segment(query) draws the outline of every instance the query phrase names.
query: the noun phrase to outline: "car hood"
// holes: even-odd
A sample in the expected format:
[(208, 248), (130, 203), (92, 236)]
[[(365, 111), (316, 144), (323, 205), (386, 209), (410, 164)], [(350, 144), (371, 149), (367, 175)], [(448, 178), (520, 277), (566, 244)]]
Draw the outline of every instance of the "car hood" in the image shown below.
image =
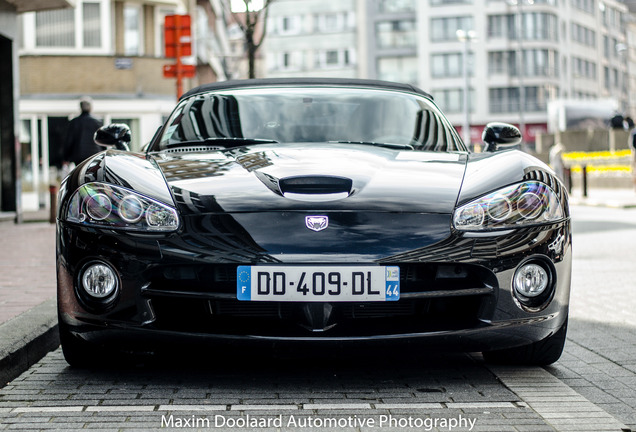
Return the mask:
[(161, 169), (182, 214), (309, 210), (340, 211), (409, 212), (451, 214), (457, 201), (466, 165), (466, 155), (458, 153), (403, 151), (365, 145), (345, 144), (303, 144), (260, 145), (221, 151), (211, 151), (203, 149), (177, 149), (154, 154), (153, 158)]

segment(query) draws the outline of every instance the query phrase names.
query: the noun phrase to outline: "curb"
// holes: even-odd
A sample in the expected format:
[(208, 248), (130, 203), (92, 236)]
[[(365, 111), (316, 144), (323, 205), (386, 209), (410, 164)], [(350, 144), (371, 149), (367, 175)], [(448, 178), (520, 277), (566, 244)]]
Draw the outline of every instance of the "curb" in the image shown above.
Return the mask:
[(55, 299), (51, 299), (0, 325), (0, 387), (4, 386), (42, 359), (46, 354), (59, 346), (59, 338), (57, 318), (57, 307)]

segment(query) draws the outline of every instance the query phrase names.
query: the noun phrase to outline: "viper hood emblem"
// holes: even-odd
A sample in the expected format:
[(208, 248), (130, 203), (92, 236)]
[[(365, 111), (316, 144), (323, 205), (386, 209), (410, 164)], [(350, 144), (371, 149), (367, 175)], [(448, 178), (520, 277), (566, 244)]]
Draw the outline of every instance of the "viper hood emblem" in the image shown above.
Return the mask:
[(306, 227), (314, 231), (322, 231), (328, 227), (328, 216), (306, 216), (305, 220), (306, 222)]

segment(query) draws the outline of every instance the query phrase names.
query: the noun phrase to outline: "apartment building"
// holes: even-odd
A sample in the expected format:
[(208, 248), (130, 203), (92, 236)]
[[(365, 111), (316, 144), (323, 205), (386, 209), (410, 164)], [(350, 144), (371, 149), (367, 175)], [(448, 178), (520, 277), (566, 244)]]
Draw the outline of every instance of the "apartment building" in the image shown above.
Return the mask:
[[(629, 73), (636, 74), (636, 69), (628, 67), (633, 62), (628, 9), (623, 3), (612, 0), (296, 0), (281, 0), (271, 5), (266, 51), (268, 76), (351, 76), (392, 80), (412, 83), (431, 93), (460, 131), (466, 123), (470, 124), (470, 136), (473, 143), (479, 142), (484, 125), (493, 119), (520, 125), (526, 142), (533, 144), (537, 133), (547, 131), (547, 103), (559, 99), (614, 99), (617, 108), (630, 114)], [(330, 22), (333, 33), (325, 31), (325, 22)]]
[(362, 43), (358, 37), (359, 18), (357, 0), (277, 0), (269, 6), (267, 32), (262, 54), (265, 59), (265, 74), (270, 77), (288, 77), (305, 76), (328, 77), (355, 77), (359, 75), (358, 52)]
[(17, 161), (19, 152), (15, 145), (19, 123), (18, 117), (18, 85), (19, 81), (18, 64), (18, 49), (19, 31), (18, 18), (20, 13), (67, 7), (71, 6), (71, 0), (0, 0), (0, 135), (0, 212), (14, 213), (18, 221), (21, 213), (20, 202), (20, 195), (18, 190), (20, 171), (20, 165)]
[(129, 124), (133, 135), (132, 150), (138, 150), (150, 140), (176, 102), (176, 80), (163, 77), (163, 66), (175, 62), (164, 55), (164, 20), (167, 15), (190, 14), (192, 24), (192, 56), (183, 61), (196, 66), (196, 78), (184, 80), (184, 91), (201, 83), (226, 79), (225, 55), (229, 50), (227, 31), (230, 11), (227, 2), (218, 0), (74, 0), (74, 7), (25, 13), (20, 16), (19, 68), (20, 72), (20, 141), (22, 145), (22, 165), (23, 203), (26, 210), (48, 205), (48, 185), (56, 176), (56, 169), (62, 165), (62, 148), (69, 119), (79, 114), (79, 99), (86, 95), (93, 99), (93, 114), (107, 123), (116, 122)]

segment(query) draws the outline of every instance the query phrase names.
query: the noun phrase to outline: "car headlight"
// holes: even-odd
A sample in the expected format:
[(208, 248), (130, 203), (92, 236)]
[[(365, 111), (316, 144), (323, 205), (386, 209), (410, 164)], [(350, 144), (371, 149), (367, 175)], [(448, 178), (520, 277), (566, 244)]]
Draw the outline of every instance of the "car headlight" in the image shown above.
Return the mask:
[(159, 231), (164, 232), (174, 231), (178, 228), (179, 222), (178, 215), (175, 209), (167, 205), (124, 188), (102, 183), (88, 183), (81, 186), (71, 197), (66, 215), (66, 221), (86, 225), (133, 230), (155, 232)]
[(528, 181), (501, 189), (468, 203), (456, 209), (453, 218), (454, 227), (461, 231), (480, 231), (515, 228), (523, 226), (554, 222), (558, 221), (564, 218), (565, 213), (555, 192), (546, 184), (534, 181)]

